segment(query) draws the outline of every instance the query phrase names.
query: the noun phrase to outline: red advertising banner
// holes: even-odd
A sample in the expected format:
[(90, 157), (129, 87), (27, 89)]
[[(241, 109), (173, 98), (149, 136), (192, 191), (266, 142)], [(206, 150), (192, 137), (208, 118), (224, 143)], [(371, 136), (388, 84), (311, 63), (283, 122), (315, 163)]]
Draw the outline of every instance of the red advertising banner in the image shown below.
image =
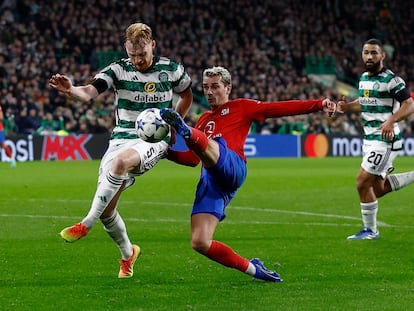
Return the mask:
[[(57, 160), (63, 161), (100, 159), (106, 150), (109, 138), (109, 134), (92, 135), (92, 134), (87, 135), (54, 136), (34, 136), (30, 135), (26, 136), (19, 136), (6, 139), (6, 144), (10, 146), (15, 157), (16, 161), (20, 162), (40, 160), (44, 161)], [(1, 161), (7, 161), (6, 156), (3, 150), (1, 150), (0, 155)]]

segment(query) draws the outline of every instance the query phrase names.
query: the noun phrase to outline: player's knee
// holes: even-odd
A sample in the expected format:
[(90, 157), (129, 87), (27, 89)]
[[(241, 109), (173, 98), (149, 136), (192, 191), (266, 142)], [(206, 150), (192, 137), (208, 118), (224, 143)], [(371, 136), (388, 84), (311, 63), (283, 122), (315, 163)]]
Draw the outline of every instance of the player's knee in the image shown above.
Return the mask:
[(357, 180), (356, 185), (357, 191), (360, 192), (364, 190), (363, 183)]
[(209, 248), (208, 242), (202, 239), (192, 238), (191, 241), (191, 246), (193, 249), (194, 250), (202, 254), (206, 254)]
[(357, 178), (356, 183), (356, 187), (359, 193), (360, 192), (365, 192), (369, 190), (372, 186), (372, 184), (367, 180), (363, 178)]
[(112, 172), (118, 174), (122, 175), (123, 174), (127, 171), (128, 164), (124, 157), (118, 156), (116, 157), (115, 157), (112, 163)]

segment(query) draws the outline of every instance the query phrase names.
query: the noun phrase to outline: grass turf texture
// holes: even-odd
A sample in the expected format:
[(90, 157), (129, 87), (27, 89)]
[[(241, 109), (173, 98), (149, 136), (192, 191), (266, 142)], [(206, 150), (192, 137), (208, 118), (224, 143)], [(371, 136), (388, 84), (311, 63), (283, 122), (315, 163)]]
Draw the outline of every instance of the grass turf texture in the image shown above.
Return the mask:
[[(61, 229), (78, 221), (87, 213), (94, 192), (98, 162), (42, 162), (20, 163), (13, 169), (6, 163), (0, 164), (0, 220), (2, 225), (0, 243), (0, 310), (410, 310), (414, 300), (414, 253), (413, 248), (414, 232), (413, 185), (380, 199), (379, 219), (381, 239), (373, 241), (347, 241), (345, 237), (361, 229), (359, 205), (355, 187), (355, 178), (360, 162), (360, 158), (328, 158), (324, 159), (249, 159), (249, 178), (227, 210), (227, 218), (218, 228), (215, 238), (227, 243), (246, 258), (260, 257), (269, 268), (277, 270), (284, 280), (283, 284), (252, 281), (249, 276), (211, 261), (193, 251), (189, 242), (189, 214), (200, 169), (178, 166), (165, 160), (149, 173), (139, 178), (133, 188), (126, 191), (122, 197), (119, 210), (127, 225), (131, 240), (142, 248), (143, 254), (136, 262), (134, 278), (118, 280), (119, 258), (118, 250), (98, 222), (86, 238), (72, 244), (64, 243), (57, 235)], [(396, 173), (414, 169), (413, 158), (401, 157), (395, 161)]]

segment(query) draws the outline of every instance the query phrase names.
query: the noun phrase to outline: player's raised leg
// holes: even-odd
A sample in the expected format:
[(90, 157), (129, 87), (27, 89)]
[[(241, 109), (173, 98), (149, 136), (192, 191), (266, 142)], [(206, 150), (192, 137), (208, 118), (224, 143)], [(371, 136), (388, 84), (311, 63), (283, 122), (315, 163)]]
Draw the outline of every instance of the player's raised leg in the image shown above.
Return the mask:
[[(79, 223), (73, 225), (64, 229), (60, 232), (60, 236), (67, 242), (74, 242), (87, 235), (97, 220), (99, 219), (103, 212), (108, 206), (114, 197), (114, 196), (119, 195), (119, 191), (126, 177), (121, 176), (108, 172), (107, 176), (103, 180), (98, 186), (95, 195), (92, 205), (86, 217)], [(113, 203), (114, 207), (117, 204)]]
[(181, 117), (175, 110), (167, 108), (164, 108), (160, 110), (160, 114), (164, 121), (173, 127), (179, 135), (186, 139), (190, 138), (191, 136), (191, 129), (185, 122)]

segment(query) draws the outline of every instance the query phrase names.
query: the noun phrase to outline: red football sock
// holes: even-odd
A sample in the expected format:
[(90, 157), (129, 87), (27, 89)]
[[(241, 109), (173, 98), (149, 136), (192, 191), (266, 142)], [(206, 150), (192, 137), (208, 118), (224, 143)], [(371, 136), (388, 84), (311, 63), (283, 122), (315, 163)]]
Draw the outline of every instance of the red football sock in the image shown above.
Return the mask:
[(189, 148), (195, 152), (203, 152), (206, 150), (208, 143), (208, 139), (204, 132), (201, 131), (194, 128), (191, 128), (192, 134), (190, 138), (186, 139), (186, 143)]
[(12, 152), (10, 146), (5, 146), (4, 149), (7, 156), (7, 157), (12, 158)]
[(249, 265), (249, 260), (240, 256), (240, 255), (236, 253), (228, 246), (220, 242), (213, 240), (211, 245), (209, 249), (206, 254), (207, 257), (225, 266), (233, 268), (238, 270), (242, 272), (246, 271)]

